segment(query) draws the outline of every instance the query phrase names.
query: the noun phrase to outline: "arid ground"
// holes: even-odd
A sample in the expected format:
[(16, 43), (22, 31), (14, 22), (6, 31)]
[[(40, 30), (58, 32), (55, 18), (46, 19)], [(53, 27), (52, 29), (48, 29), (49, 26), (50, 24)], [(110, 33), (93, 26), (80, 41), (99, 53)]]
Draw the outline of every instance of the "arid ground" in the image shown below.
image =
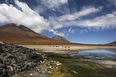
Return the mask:
[(106, 48), (111, 47), (109, 48), (114, 47), (116, 46), (89, 46), (75, 45), (19, 45), (22, 46), (33, 49), (38, 50), (43, 50), (43, 52), (47, 52), (58, 53), (63, 54), (61, 53), (65, 54), (63, 53), (68, 53), (74, 51), (88, 50), (97, 49), (102, 48)]

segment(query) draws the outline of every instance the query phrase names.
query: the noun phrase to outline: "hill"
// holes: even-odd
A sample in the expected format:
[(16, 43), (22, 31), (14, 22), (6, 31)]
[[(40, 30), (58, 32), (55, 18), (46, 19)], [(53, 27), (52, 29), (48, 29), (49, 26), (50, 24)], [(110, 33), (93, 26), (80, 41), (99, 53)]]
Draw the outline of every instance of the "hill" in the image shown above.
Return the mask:
[(53, 39), (54, 39), (65, 42), (69, 42), (69, 41), (62, 37), (58, 35), (54, 36)]
[(22, 39), (38, 39), (36, 38), (45, 39), (51, 39), (47, 37), (36, 33), (30, 29), (22, 25), (18, 26), (15, 25), (17, 24), (7, 24), (9, 25), (1, 26), (0, 29), (0, 39), (12, 40), (17, 39), (17, 40)]

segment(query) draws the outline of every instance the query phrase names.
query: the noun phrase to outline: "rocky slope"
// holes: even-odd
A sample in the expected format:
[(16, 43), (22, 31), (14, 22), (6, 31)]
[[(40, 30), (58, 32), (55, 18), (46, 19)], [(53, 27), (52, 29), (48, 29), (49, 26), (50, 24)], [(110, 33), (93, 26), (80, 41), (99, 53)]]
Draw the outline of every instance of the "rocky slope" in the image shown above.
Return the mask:
[[(3, 43), (5, 44), (0, 44), (0, 77), (13, 77), (13, 75), (20, 74), (20, 72), (27, 71), (25, 70), (30, 70), (35, 67), (39, 65), (41, 61), (43, 61), (46, 59), (44, 58), (42, 56), (31, 49), (30, 49), (23, 47), (7, 43)], [(41, 73), (44, 75), (49, 75), (46, 73), (47, 74), (43, 73)], [(46, 57), (47, 61), (48, 59)]]
[(69, 41), (62, 37), (58, 35), (54, 36), (53, 39), (54, 39), (65, 42), (69, 42)]
[(21, 46), (15, 45), (8, 43), (3, 42), (1, 43), (0, 41), (0, 77), (52, 77), (50, 73), (54, 73), (52, 71), (56, 69), (60, 70), (59, 69), (59, 67), (63, 65), (61, 63), (57, 61), (49, 60), (49, 58), (43, 54), (38, 53), (35, 51), (34, 51), (31, 49), (26, 48)]

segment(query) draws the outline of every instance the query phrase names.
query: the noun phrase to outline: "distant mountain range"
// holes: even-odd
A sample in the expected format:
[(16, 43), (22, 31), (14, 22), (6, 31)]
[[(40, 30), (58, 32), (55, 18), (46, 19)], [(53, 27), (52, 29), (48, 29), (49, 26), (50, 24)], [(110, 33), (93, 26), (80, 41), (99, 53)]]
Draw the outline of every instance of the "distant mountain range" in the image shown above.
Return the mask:
[[(0, 27), (0, 41), (5, 42), (16, 44), (29, 44), (34, 45), (32, 44), (37, 45), (94, 45), (92, 44), (86, 44), (72, 43), (67, 40), (66, 39), (62, 37), (57, 35), (52, 38), (46, 37), (48, 36), (41, 35), (24, 26), (23, 25), (17, 26), (17, 25), (12, 23), (12, 24), (5, 25)], [(107, 45), (116, 45), (116, 41), (108, 44), (104, 44)]]
[(58, 35), (55, 36), (51, 39), (55, 39), (60, 41), (69, 42), (69, 41), (62, 37)]
[(75, 44), (79, 44), (77, 43), (71, 43), (67, 41), (66, 42), (66, 38), (64, 41), (64, 38), (59, 36), (56, 37), (59, 38), (63, 38), (61, 39), (53, 39), (43, 35), (41, 35), (37, 33), (26, 27), (22, 25), (18, 26), (15, 24), (9, 24), (7, 25), (1, 26), (0, 29), (0, 41), (11, 43), (16, 44), (35, 44), (40, 45), (38, 44), (44, 45), (49, 44), (50, 46), (50, 44), (54, 45), (61, 44), (59, 45), (68, 44), (72, 44), (70, 45)]
[(111, 43), (106, 44), (109, 45), (115, 45), (116, 47), (116, 41), (115, 41)]

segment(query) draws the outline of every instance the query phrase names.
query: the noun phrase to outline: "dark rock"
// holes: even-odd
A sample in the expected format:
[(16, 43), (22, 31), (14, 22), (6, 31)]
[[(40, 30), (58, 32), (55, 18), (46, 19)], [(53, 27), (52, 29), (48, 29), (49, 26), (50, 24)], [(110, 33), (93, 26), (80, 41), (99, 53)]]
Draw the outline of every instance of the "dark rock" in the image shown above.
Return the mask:
[(34, 53), (30, 53), (28, 57), (31, 61), (36, 62), (40, 62), (38, 61), (43, 60), (42, 56), (38, 54)]
[(0, 77), (7, 77), (15, 74), (16, 73), (22, 72), (23, 71), (28, 70), (38, 65), (38, 62), (43, 61), (43, 60), (42, 56), (38, 54), (34, 51), (31, 49), (30, 49), (23, 47), (7, 43), (4, 42), (4, 44), (0, 44)]
[(4, 67), (4, 64), (0, 63), (0, 68)]
[(2, 46), (2, 44), (0, 44), (0, 53), (3, 53)]

